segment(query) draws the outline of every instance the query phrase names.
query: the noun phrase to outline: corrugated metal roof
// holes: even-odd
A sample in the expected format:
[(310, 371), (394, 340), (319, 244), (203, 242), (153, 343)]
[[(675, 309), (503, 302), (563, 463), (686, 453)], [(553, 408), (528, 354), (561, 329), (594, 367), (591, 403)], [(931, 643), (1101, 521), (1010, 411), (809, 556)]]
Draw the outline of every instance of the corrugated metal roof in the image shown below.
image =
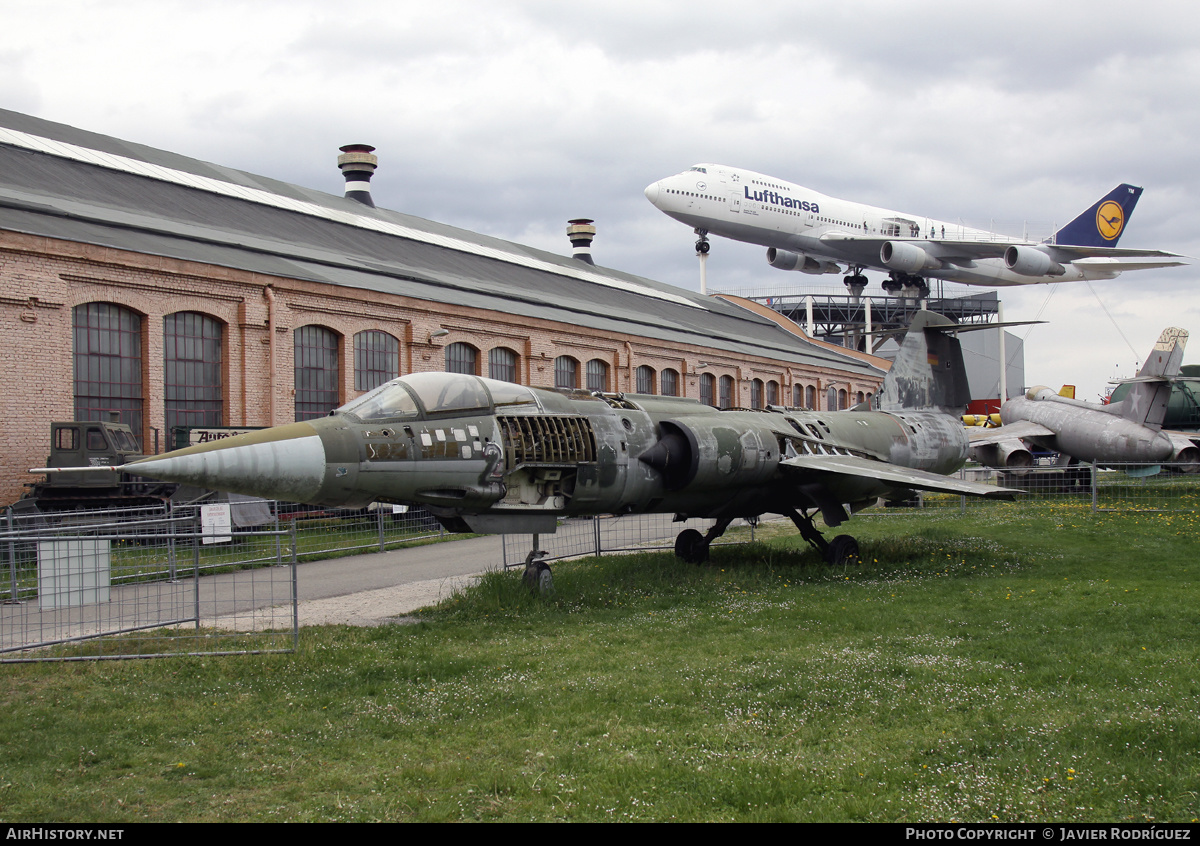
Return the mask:
[(762, 317), (731, 304), (620, 271), (584, 265), (574, 259), (303, 188), (0, 109), (0, 228), (262, 273), (497, 311), (519, 317), (535, 317), (677, 343), (687, 343), (876, 376), (880, 371), (845, 354), (803, 342)]

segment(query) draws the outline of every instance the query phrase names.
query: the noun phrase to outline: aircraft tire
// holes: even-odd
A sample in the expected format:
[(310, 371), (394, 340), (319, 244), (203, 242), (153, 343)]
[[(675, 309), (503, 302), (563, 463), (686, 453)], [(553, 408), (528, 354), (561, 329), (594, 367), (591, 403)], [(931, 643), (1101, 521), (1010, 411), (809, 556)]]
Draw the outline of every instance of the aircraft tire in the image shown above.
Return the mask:
[(686, 562), (699, 565), (705, 563), (709, 556), (709, 548), (702, 534), (694, 529), (686, 529), (677, 536), (674, 549), (675, 555)]
[(839, 535), (830, 542), (827, 554), (827, 560), (829, 564), (834, 566), (855, 565), (861, 563), (860, 551), (856, 539), (848, 535)]
[(695, 246), (697, 254), (707, 254), (710, 249), (710, 243), (706, 240), (700, 240), (702, 241), (697, 241)]
[(554, 593), (553, 578), (551, 568), (543, 562), (537, 561), (527, 567), (522, 578), (523, 583), (531, 592), (543, 595), (549, 595)]

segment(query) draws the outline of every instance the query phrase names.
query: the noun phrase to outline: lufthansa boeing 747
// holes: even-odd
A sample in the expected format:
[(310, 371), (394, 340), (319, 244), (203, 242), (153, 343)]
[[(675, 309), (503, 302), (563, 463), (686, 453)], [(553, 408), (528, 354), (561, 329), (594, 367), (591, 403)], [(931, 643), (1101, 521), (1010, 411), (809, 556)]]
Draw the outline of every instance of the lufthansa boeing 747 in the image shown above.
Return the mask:
[(1125, 271), (1180, 266), (1188, 262), (1180, 255), (1157, 250), (1122, 249), (1116, 246), (1143, 189), (1122, 183), (1046, 241), (1022, 240), (957, 224), (841, 200), (763, 174), (716, 164), (698, 164), (679, 174), (651, 183), (644, 192), (652, 204), (669, 216), (694, 228), (698, 236), (697, 253), (708, 253), (710, 234), (767, 247), (767, 261), (774, 268), (814, 274), (845, 273), (847, 286), (867, 285), (863, 270), (880, 270), (890, 275), (883, 287), (892, 293), (904, 288), (927, 294), (929, 277), (972, 285), (1003, 286), (1113, 278)]

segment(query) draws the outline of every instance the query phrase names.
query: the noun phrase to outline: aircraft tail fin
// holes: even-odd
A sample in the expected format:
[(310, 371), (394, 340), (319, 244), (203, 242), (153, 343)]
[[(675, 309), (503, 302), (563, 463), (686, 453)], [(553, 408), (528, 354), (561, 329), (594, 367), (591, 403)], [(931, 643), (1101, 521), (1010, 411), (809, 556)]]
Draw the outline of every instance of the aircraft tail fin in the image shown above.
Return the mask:
[(1172, 327), (1164, 330), (1136, 377), (1129, 381), (1131, 385), (1130, 391), (1123, 400), (1111, 409), (1127, 419), (1156, 430), (1160, 429), (1165, 418), (1173, 380), (1179, 375), (1188, 334), (1186, 330)]
[(1144, 189), (1127, 184), (1121, 184), (1072, 221), (1055, 233), (1054, 243), (1058, 244), (1091, 247), (1115, 247)]
[(971, 398), (960, 343), (954, 332), (973, 327), (963, 327), (940, 315), (927, 311), (917, 311), (880, 392), (880, 410), (897, 411), (923, 409), (941, 409), (956, 417), (960, 415)]

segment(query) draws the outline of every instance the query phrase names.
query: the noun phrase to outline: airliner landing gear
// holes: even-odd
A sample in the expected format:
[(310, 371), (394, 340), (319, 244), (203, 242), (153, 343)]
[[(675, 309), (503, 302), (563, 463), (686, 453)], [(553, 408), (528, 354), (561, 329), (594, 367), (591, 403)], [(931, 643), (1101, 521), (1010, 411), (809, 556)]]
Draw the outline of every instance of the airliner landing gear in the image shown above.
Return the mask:
[(906, 285), (904, 295), (916, 299), (923, 299), (929, 297), (930, 289), (924, 278), (919, 276), (911, 276), (909, 285)]
[(901, 273), (892, 273), (889, 278), (883, 282), (883, 287), (886, 292), (893, 295), (901, 294), (907, 298), (922, 299), (929, 296), (930, 289), (924, 277), (917, 275)]
[(807, 513), (793, 510), (786, 515), (791, 519), (805, 540), (824, 557), (827, 563), (834, 566), (853, 565), (861, 562), (859, 547), (856, 540), (850, 535), (837, 535), (832, 542), (826, 541), (820, 531), (816, 530), (813, 521), (813, 516)]
[(705, 563), (709, 557), (709, 548), (712, 542), (724, 534), (734, 518), (723, 518), (718, 520), (710, 530), (704, 535), (694, 529), (686, 529), (677, 536), (674, 549), (675, 555), (688, 563), (701, 564)]
[(854, 267), (852, 272), (844, 277), (844, 283), (854, 297), (860, 297), (868, 284), (868, 280), (866, 276), (862, 274), (862, 267)]
[(708, 253), (711, 245), (707, 239), (707, 230), (699, 228), (693, 230), (698, 237), (695, 248), (698, 255), (703, 255)]

